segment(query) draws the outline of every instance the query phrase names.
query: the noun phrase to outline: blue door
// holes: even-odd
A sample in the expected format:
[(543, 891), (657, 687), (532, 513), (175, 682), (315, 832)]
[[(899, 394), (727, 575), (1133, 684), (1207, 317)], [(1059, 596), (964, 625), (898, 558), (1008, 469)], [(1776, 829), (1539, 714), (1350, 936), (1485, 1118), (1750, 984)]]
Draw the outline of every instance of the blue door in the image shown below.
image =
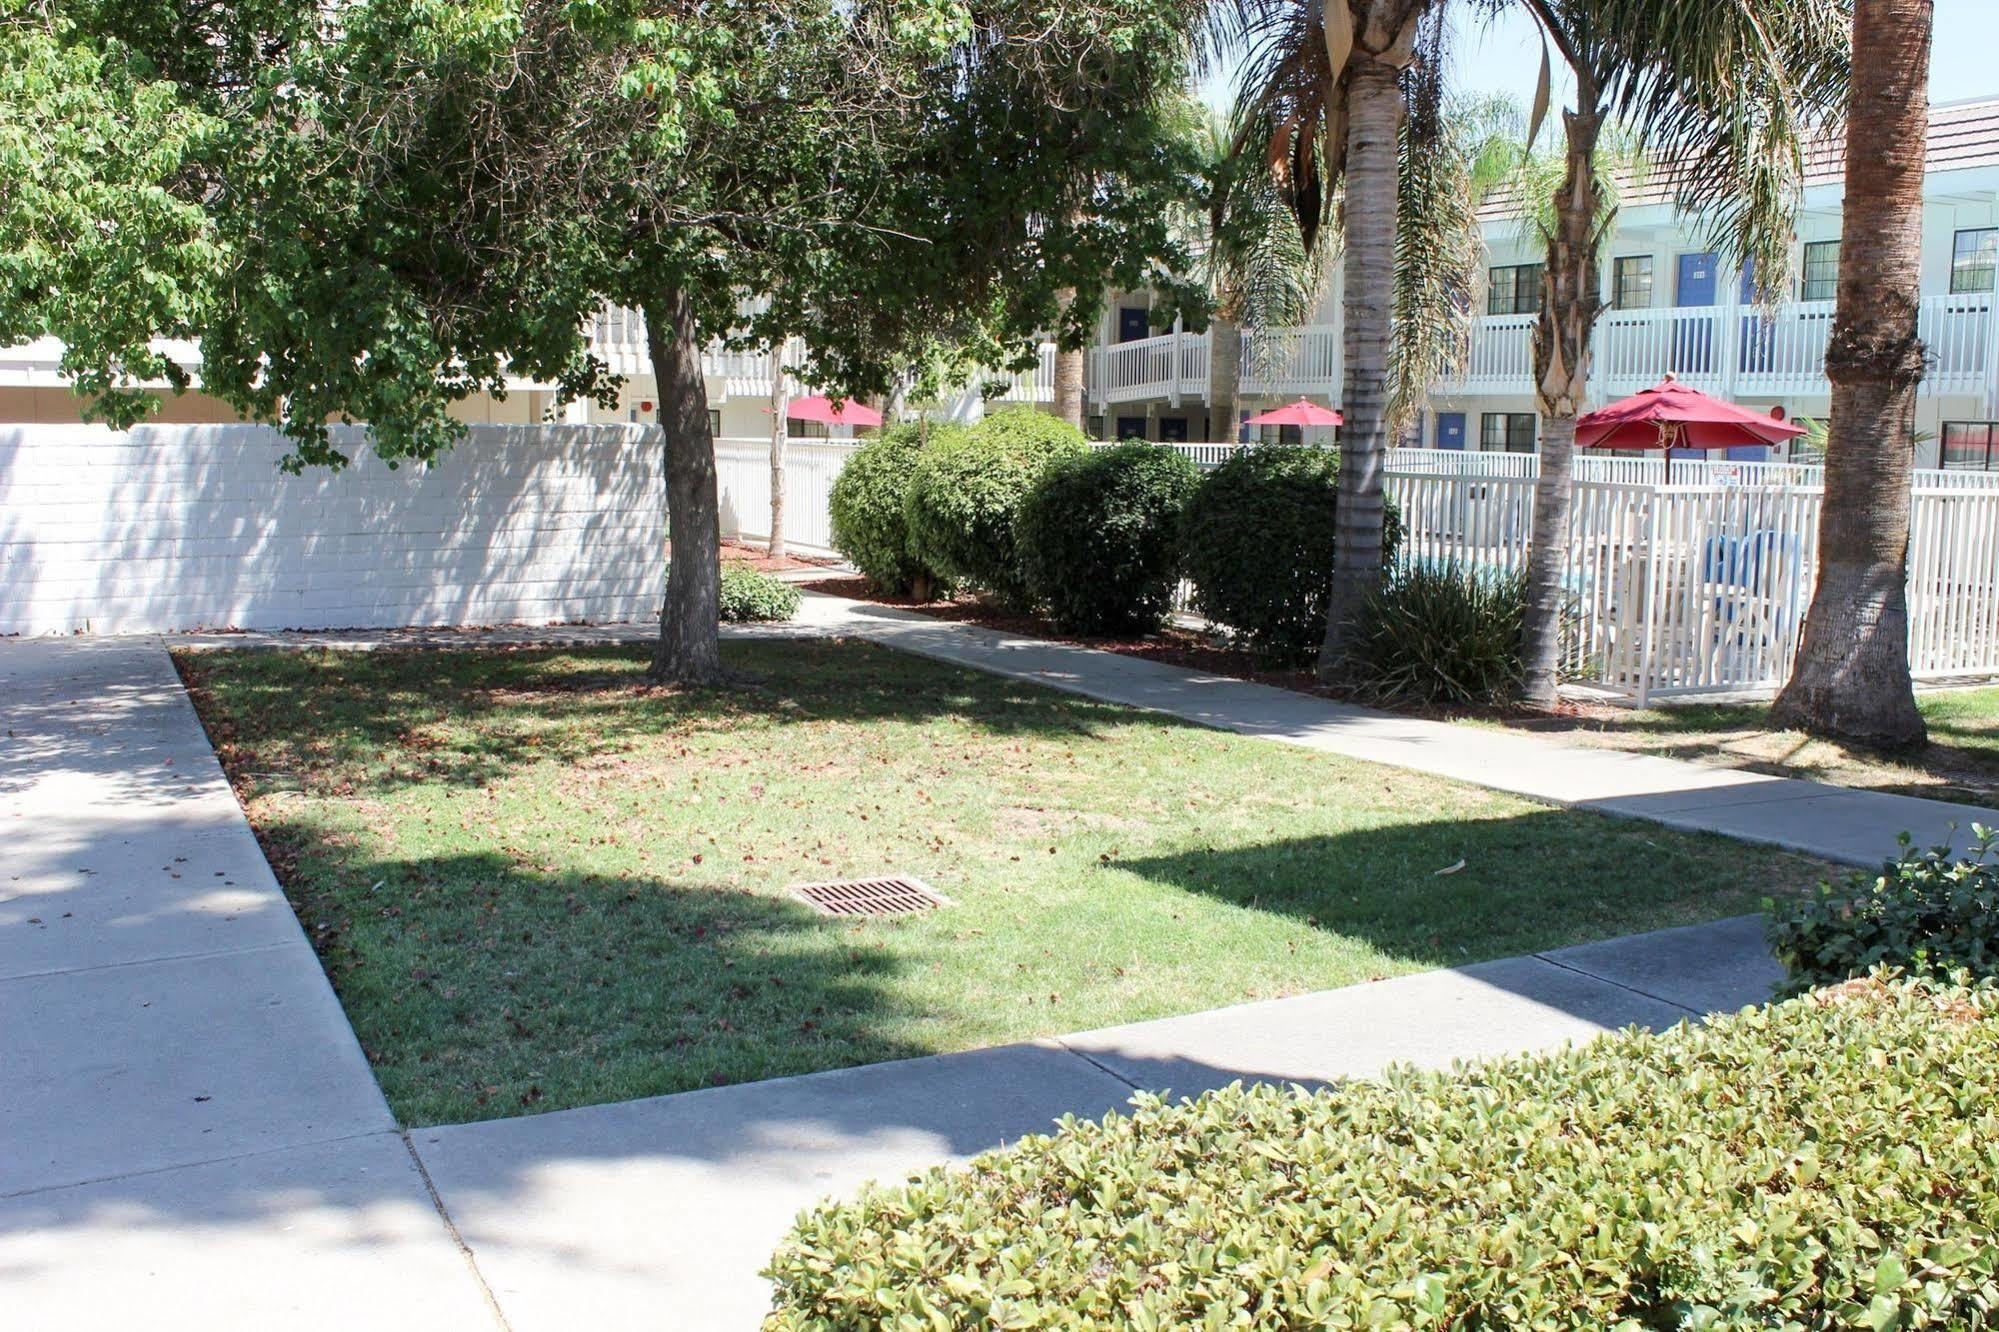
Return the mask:
[(1163, 417), (1158, 422), (1158, 442), (1184, 443), (1188, 441), (1188, 419), (1184, 417)]
[(1120, 343), (1143, 339), (1150, 336), (1149, 311), (1144, 307), (1119, 307), (1118, 339)]
[(1119, 416), (1116, 420), (1116, 434), (1119, 441), (1132, 439), (1143, 440), (1147, 439), (1147, 419), (1142, 417)]
[(1466, 446), (1466, 414), (1461, 412), (1441, 412), (1436, 414), (1435, 435), (1435, 447), (1441, 449), (1463, 450)]
[[(1698, 315), (1675, 320), (1670, 370), (1680, 376), (1705, 375), (1711, 370), (1714, 325), (1710, 315)], [(1712, 251), (1679, 255), (1676, 279), (1675, 304), (1680, 307), (1694, 308), (1713, 307), (1717, 296), (1717, 257)]]

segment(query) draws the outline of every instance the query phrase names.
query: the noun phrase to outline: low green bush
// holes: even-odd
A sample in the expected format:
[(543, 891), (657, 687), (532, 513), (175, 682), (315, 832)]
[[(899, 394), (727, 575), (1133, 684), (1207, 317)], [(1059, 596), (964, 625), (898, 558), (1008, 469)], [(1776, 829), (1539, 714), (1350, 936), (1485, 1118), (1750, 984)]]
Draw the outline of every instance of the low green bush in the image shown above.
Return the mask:
[[(1186, 510), (1182, 532), (1185, 569), (1194, 586), (1194, 605), (1206, 617), (1230, 629), (1244, 645), (1275, 662), (1309, 661), (1323, 640), (1333, 560), (1338, 488), (1338, 454), (1326, 449), (1282, 446), (1242, 450), (1208, 473)], [(1399, 516), (1390, 504), (1385, 521), (1385, 555), (1391, 559), (1400, 539)]]
[(923, 563), (953, 581), (973, 585), (1008, 607), (1029, 605), (1032, 597), (1022, 573), (1015, 531), (1017, 512), (1028, 491), (1051, 464), (1079, 455), (1086, 449), (1081, 431), (1050, 415), (1027, 408), (994, 413), (951, 442), (925, 449), (917, 456), (904, 501), (911, 552)]
[(1060, 627), (1076, 633), (1142, 633), (1157, 629), (1169, 610), (1178, 569), (1179, 526), (1186, 503), (1199, 484), (1199, 469), (1178, 451), (1144, 443), (1129, 443), (1065, 459), (1046, 470), (1022, 503), (1016, 524), (1022, 573), (1030, 593)]
[(1988, 1328), (1999, 1293), (1999, 994), (1879, 977), (1663, 1034), (1628, 1031), (1584, 1047), (1437, 1073), (1402, 1072), (1316, 1094), (1239, 1086), (1173, 1106), (1142, 1096), (1130, 1114), (1061, 1124), (1060, 1132), (803, 1215), (768, 1269), (776, 1287), (766, 1332), (965, 1329), (1636, 1329)]
[(1355, 617), (1344, 666), (1344, 677), (1360, 695), (1380, 701), (1434, 705), (1463, 705), (1503, 701), (1514, 693), (1523, 669), (1521, 633), (1526, 604), (1526, 577), (1495, 570), (1469, 569), (1448, 563), (1397, 570), (1363, 601)]
[(965, 436), (963, 426), (912, 422), (895, 425), (852, 451), (828, 495), (833, 547), (881, 592), (897, 595), (912, 593), (927, 594), (940, 590), (935, 572), (918, 559), (911, 548), (906, 512), (907, 490), (921, 448), (946, 447)]
[(797, 588), (770, 575), (742, 566), (724, 566), (719, 583), (719, 618), (726, 622), (760, 622), (789, 620), (797, 613), (803, 597)]
[(1789, 988), (1801, 990), (1867, 973), (1884, 965), (1935, 978), (1966, 970), (1976, 977), (1999, 977), (1999, 861), (1994, 861), (1994, 832), (1974, 824), (1974, 845), (1960, 858), (1943, 847), (1918, 851), (1908, 847), (1877, 876), (1854, 876), (1841, 885), (1822, 883), (1813, 897), (1767, 904), (1771, 948), (1787, 968)]

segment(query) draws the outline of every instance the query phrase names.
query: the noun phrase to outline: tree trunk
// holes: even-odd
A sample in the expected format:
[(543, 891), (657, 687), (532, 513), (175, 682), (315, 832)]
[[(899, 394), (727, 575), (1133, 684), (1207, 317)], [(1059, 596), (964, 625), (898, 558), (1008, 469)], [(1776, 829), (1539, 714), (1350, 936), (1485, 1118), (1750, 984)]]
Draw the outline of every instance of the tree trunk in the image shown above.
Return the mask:
[(1208, 437), (1212, 442), (1234, 443), (1239, 432), (1237, 421), (1241, 374), (1241, 328), (1235, 321), (1218, 316), (1211, 321), (1209, 330), (1210, 362)]
[(769, 450), (770, 526), (767, 553), (773, 560), (782, 558), (786, 551), (784, 532), (786, 464), (786, 451), (788, 440), (788, 419), (789, 385), (784, 366), (785, 343), (781, 342), (772, 350), (770, 405), (772, 419)]
[(1348, 73), (1343, 260), (1345, 275), (1343, 303), (1345, 372), (1333, 578), (1329, 589), (1327, 630), (1316, 670), (1320, 679), (1329, 680), (1340, 674), (1354, 613), (1379, 584), (1382, 575), (1388, 353), (1391, 330), (1398, 207), (1399, 130), (1403, 106), (1398, 84), (1398, 66), (1386, 59), (1366, 57), (1357, 51)]
[(1918, 327), (1922, 192), (1927, 124), (1927, 83), (1932, 21), (1932, 0), (1858, 0), (1854, 18), (1854, 58), (1847, 122), (1845, 195), (1836, 309), (1826, 357), (1831, 399), (1817, 583), (1790, 680), (1772, 707), (1772, 721), (1828, 737), (1880, 748), (1908, 748), (1926, 740), (1925, 725), (1915, 703), (1909, 668), (1906, 589), (1916, 397), (1924, 366)]
[(1538, 404), (1542, 417), (1539, 468), (1527, 571), (1527, 600), (1523, 629), (1522, 699), (1535, 705), (1552, 705), (1557, 698), (1570, 514), (1573, 496), (1572, 464), (1577, 422), (1587, 393), (1591, 337), (1602, 306), (1595, 230), (1601, 203), (1593, 158), (1604, 115), (1588, 73), (1578, 71), (1577, 111), (1564, 113), (1567, 147), (1565, 176), (1555, 200), (1555, 225), (1547, 246), (1542, 306), (1535, 328), (1533, 350)]
[[(1053, 369), (1053, 404), (1055, 415), (1080, 430), (1083, 426), (1084, 351), (1081, 347), (1072, 349), (1066, 346), (1067, 336), (1064, 330), (1058, 329), (1056, 358)], [(1059, 293), (1058, 300), (1065, 316), (1077, 300), (1077, 290), (1068, 287)]]
[(649, 673), (655, 681), (685, 684), (712, 684), (722, 677), (719, 647), (719, 508), (716, 466), (697, 331), (690, 306), (681, 293), (669, 290), (644, 306), (648, 348), (660, 399), (670, 554), (660, 638)]

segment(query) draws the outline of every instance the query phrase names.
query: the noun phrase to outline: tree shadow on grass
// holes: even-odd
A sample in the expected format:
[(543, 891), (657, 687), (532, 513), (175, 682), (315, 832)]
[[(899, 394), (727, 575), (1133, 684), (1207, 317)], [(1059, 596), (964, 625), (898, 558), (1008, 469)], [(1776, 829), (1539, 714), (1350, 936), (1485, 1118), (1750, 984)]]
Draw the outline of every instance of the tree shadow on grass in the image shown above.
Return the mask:
[[(1644, 751), (1662, 757), (1714, 763), (1775, 776), (1804, 777), (1898, 796), (1991, 803), (1999, 793), (1999, 716), (1984, 718), (1953, 714), (1946, 696), (1928, 714), (1929, 741), (1922, 749), (1906, 752), (1879, 752), (1852, 746), (1840, 747), (1854, 756), (1849, 764), (1792, 761), (1814, 740), (1795, 732), (1788, 749), (1762, 756), (1731, 746), (1746, 737), (1774, 736), (1767, 704), (1676, 704), (1668, 708), (1605, 718), (1560, 715), (1508, 718), (1507, 725), (1532, 733), (1551, 736), (1600, 734), (1657, 737)], [(1928, 781), (1896, 781), (1888, 770), (1870, 765), (1889, 765), (1926, 774)], [(1841, 767), (1861, 769), (1840, 780)]]
[(1322, 931), (1362, 941), (1386, 955), (1428, 966), (1450, 967), (1757, 911), (1763, 898), (1804, 890), (1825, 874), (1827, 866), (1786, 852), (1580, 811), (1549, 809), (1510, 817), (1423, 822), (1118, 860), (1119, 869), (1244, 908), (1293, 916)]
[(419, 1124), (467, 1121), (718, 1086), (930, 1053), (895, 1036), (890, 980), (921, 961), (907, 941), (880, 946), (895, 923), (833, 919), (786, 898), (655, 876), (541, 872), (494, 853), (347, 858), (300, 826), (277, 824), (260, 831), (261, 839), (400, 1121)]
[[(642, 677), (651, 650), (643, 646), (343, 652), (180, 652), (175, 660), (216, 750), (240, 791), (260, 776), (298, 784), (316, 774), (368, 767), (371, 785), (428, 782), (480, 786), (533, 761), (579, 762), (666, 735), (692, 739), (794, 725), (960, 720), (989, 735), (1083, 739), (1142, 714), (970, 669), (943, 664), (854, 639), (725, 641), (724, 661), (744, 679), (728, 688), (690, 689), (651, 686)], [(1165, 728), (1192, 724), (1144, 713), (1148, 722)]]

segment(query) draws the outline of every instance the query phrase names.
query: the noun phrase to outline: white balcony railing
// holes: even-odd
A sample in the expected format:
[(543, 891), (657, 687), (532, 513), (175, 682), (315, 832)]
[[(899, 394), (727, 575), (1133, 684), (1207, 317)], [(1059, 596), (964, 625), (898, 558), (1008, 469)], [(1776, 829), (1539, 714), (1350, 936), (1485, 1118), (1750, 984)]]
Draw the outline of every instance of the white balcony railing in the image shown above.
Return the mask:
[[(1832, 301), (1785, 303), (1768, 314), (1746, 307), (1676, 307), (1605, 311), (1597, 323), (1592, 370), (1598, 400), (1620, 397), (1656, 383), (1668, 373), (1700, 389), (1722, 396), (1819, 396), (1830, 392), (1823, 365), (1833, 317)], [(1992, 294), (1927, 296), (1919, 311), (1919, 333), (1927, 346), (1928, 370), (1921, 391), (1930, 394), (1989, 393), (1999, 368), (1995, 355)], [(1531, 315), (1481, 319), (1474, 335), (1473, 364), (1498, 360), (1490, 347), (1531, 337)], [(1531, 393), (1531, 352), (1520, 373), (1508, 381), (1494, 380), (1489, 391)], [(1515, 328), (1524, 318), (1529, 328)]]
[[(589, 334), (592, 352), (606, 361), (615, 373), (628, 376), (651, 374), (642, 313), (621, 307), (606, 307), (591, 320)], [(703, 352), (703, 372), (710, 380), (723, 380), (728, 396), (767, 396), (770, 391), (771, 358), (768, 352), (733, 351), (717, 341)], [(999, 395), (1002, 402), (1044, 403), (1053, 401), (1055, 344), (1043, 343), (1036, 367), (1006, 376), (1007, 388)], [(806, 355), (801, 344), (793, 342), (786, 363), (794, 368)]]
[(1005, 390), (999, 395), (999, 401), (1010, 403), (1051, 403), (1054, 399), (1055, 364), (1058, 350), (1053, 342), (1045, 342), (1040, 346), (1037, 364), (1033, 369), (1014, 373), (1007, 377)]
[[(1095, 348), (1089, 363), (1090, 397), (1107, 404), (1156, 397), (1177, 401), (1181, 396), (1205, 398), (1209, 387), (1211, 333), (1176, 332)], [(1335, 393), (1342, 377), (1341, 338), (1336, 325), (1314, 325), (1242, 335), (1240, 392), (1268, 396)], [(1259, 368), (1266, 365), (1275, 367), (1267, 376)]]
[[(640, 311), (614, 306), (603, 309), (592, 319), (589, 330), (591, 352), (606, 361), (614, 373), (627, 376), (651, 374), (652, 368), (646, 343), (645, 323)], [(764, 396), (770, 392), (770, 355), (766, 352), (731, 351), (718, 342), (710, 345), (703, 353), (703, 372), (707, 377), (724, 381), (727, 395)]]
[[(1246, 395), (1277, 396), (1336, 394), (1342, 381), (1342, 340), (1339, 326), (1327, 324), (1248, 334), (1243, 341), (1241, 391)], [(1260, 372), (1259, 367), (1267, 363), (1277, 367), (1267, 378)]]
[[(1593, 346), (1592, 397), (1600, 403), (1650, 386), (1669, 374), (1717, 396), (1794, 397), (1828, 394), (1823, 362), (1833, 314), (1832, 302), (1792, 302), (1766, 314), (1745, 306), (1671, 307), (1605, 311), (1598, 320)], [(1929, 363), (1922, 393), (1987, 395), (1999, 410), (1999, 312), (1992, 293), (1926, 296), (1918, 320)], [(1090, 393), (1099, 402), (1206, 396), (1207, 334), (1171, 333), (1095, 349), (1091, 360)], [(1244, 337), (1242, 393), (1250, 396), (1337, 395), (1343, 386), (1340, 335), (1337, 325), (1313, 325)], [(1475, 320), (1464, 372), (1438, 387), (1452, 393), (1527, 396), (1533, 392), (1532, 343), (1535, 315), (1483, 316)], [(1280, 371), (1265, 381), (1257, 376), (1259, 339), (1288, 343)]]

